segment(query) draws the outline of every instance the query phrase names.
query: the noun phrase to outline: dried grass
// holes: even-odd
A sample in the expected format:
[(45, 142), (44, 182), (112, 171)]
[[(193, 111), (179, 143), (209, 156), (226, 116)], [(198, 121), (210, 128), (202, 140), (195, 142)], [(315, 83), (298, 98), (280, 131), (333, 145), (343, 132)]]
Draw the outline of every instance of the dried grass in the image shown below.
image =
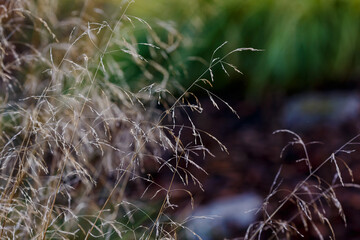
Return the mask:
[[(0, 238), (45, 239), (99, 238), (108, 239), (114, 236), (136, 239), (174, 239), (179, 229), (187, 229), (185, 225), (172, 219), (166, 212), (177, 207), (172, 203), (173, 181), (177, 178), (183, 182), (185, 191), (192, 197), (191, 193), (185, 187), (192, 182), (201, 188), (201, 184), (187, 168), (190, 164), (204, 171), (191, 157), (195, 155), (212, 153), (203, 145), (202, 137), (206, 135), (217, 141), (222, 149), (227, 150), (214, 136), (198, 129), (191, 120), (189, 111), (202, 111), (200, 103), (191, 91), (196, 86), (204, 88), (216, 106), (213, 95), (200, 84), (204, 81), (205, 74), (212, 73), (211, 67), (223, 63), (226, 57), (213, 59), (204, 74), (185, 90), (179, 87), (172, 69), (176, 67), (169, 64), (165, 67), (159, 60), (166, 61), (177, 48), (181, 39), (178, 32), (164, 23), (159, 23), (168, 33), (168, 41), (162, 40), (148, 23), (139, 18), (125, 15), (131, 2), (122, 3), (116, 22), (106, 18), (106, 12), (100, 17), (105, 20), (98, 22), (89, 16), (87, 0), (78, 16), (57, 19), (55, 10), (61, 4), (54, 1), (6, 1), (1, 4), (1, 67), (0, 74), (2, 90), (1, 95), (1, 141), (0, 164), (1, 174), (0, 219), (1, 227)], [(127, 196), (128, 192), (140, 198), (146, 195), (147, 191), (152, 192), (154, 198), (159, 194), (165, 197), (154, 218), (132, 201), (134, 197)], [(148, 164), (156, 165), (159, 171), (167, 167), (172, 174), (168, 186), (161, 186), (146, 175)], [(135, 86), (130, 86), (126, 74), (115, 58), (118, 54), (139, 71)], [(139, 44), (132, 32), (136, 19), (148, 32), (149, 42)], [(182, 142), (182, 134), (185, 130), (193, 133), (193, 141)], [(139, 51), (139, 45), (146, 46), (151, 53), (151, 57), (143, 57)], [(131, 183), (140, 181), (147, 188), (141, 192), (135, 187)], [(141, 215), (141, 223), (134, 222), (135, 215)], [(111, 78), (118, 80), (115, 84)]]
[[(207, 68), (187, 89), (179, 85), (177, 79), (181, 74), (171, 58), (181, 42), (181, 36), (171, 24), (159, 22), (159, 26), (167, 31), (166, 41), (146, 22), (140, 18), (126, 15), (130, 2), (124, 2), (115, 12), (116, 20), (86, 0), (76, 14), (57, 19), (57, 14), (63, 6), (57, 1), (16, 1), (0, 1), (0, 128), (1, 132), (0, 139), (0, 239), (111, 239), (115, 238), (136, 239), (176, 239), (179, 230), (192, 231), (185, 226), (189, 218), (182, 221), (172, 219), (170, 212), (177, 207), (172, 201), (172, 194), (178, 190), (173, 187), (175, 179), (181, 181), (192, 202), (194, 197), (185, 187), (190, 184), (202, 185), (187, 167), (191, 165), (205, 172), (194, 160), (193, 156), (212, 154), (203, 143), (203, 137), (210, 137), (226, 152), (226, 147), (212, 135), (196, 127), (191, 118), (191, 111), (203, 112), (203, 108), (192, 90), (198, 88), (205, 91), (216, 109), (220, 100), (236, 115), (236, 111), (227, 103), (209, 91), (206, 85), (212, 86), (214, 79), (212, 68), (219, 65), (227, 75), (229, 69), (242, 73), (225, 59), (230, 55), (242, 51), (259, 51), (251, 48), (238, 48), (221, 57), (216, 57), (218, 51), (226, 42), (215, 50)], [(277, 212), (287, 203), (293, 203), (298, 210), (296, 217), (302, 218), (305, 229), (313, 227), (322, 240), (322, 235), (313, 222), (315, 217), (331, 229), (330, 220), (326, 217), (323, 200), (337, 209), (340, 216), (346, 221), (341, 205), (333, 189), (340, 187), (359, 187), (343, 180), (338, 154), (359, 137), (354, 138), (333, 154), (315, 169), (312, 168), (305, 144), (297, 134), (284, 129), (295, 138), (289, 145), (300, 144), (306, 153), (301, 160), (306, 162), (310, 175), (296, 186), (274, 211), (268, 211), (267, 206), (272, 197), (281, 190), (280, 172), (276, 177), (270, 192), (263, 205), (264, 220), (250, 225), (245, 239), (261, 239), (263, 232), (270, 231), (275, 238), (289, 237), (293, 234), (302, 235), (292, 223), (293, 219), (285, 220), (275, 219)], [(147, 168), (150, 164), (160, 171), (167, 169), (172, 174), (166, 186), (161, 185), (153, 180)], [(317, 171), (330, 161), (336, 168), (335, 180), (330, 185), (316, 175)], [(163, 198), (156, 213), (152, 213), (139, 199), (145, 199), (149, 193), (154, 200), (159, 194)], [(139, 27), (146, 30), (148, 42), (139, 42), (132, 31)], [(192, 132), (193, 140), (184, 142), (183, 132)], [(133, 80), (126, 70), (130, 66), (137, 71)], [(148, 48), (149, 56), (143, 56), (139, 46)], [(317, 184), (311, 183), (310, 179), (317, 179)]]

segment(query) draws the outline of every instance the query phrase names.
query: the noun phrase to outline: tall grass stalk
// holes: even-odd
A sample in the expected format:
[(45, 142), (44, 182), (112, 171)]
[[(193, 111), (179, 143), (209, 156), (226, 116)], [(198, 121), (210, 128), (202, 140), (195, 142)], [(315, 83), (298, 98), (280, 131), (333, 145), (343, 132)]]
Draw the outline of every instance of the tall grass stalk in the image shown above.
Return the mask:
[[(335, 192), (335, 190), (341, 187), (355, 188), (360, 189), (360, 185), (354, 183), (353, 173), (351, 169), (348, 165), (339, 155), (352, 153), (356, 150), (348, 148), (358, 144), (360, 133), (351, 139), (334, 152), (314, 169), (313, 169), (307, 149), (307, 145), (312, 143), (305, 143), (299, 135), (289, 130), (279, 130), (273, 133), (289, 133), (293, 138), (284, 148), (281, 154), (290, 146), (296, 145), (300, 145), (303, 150), (304, 157), (297, 160), (297, 162), (305, 162), (309, 171), (307, 177), (303, 180), (298, 182), (295, 187), (291, 190), (287, 188), (282, 188), (283, 179), (280, 176), (282, 168), (280, 168), (273, 182), (268, 195), (264, 200), (263, 205), (258, 211), (263, 213), (263, 220), (255, 222), (248, 227), (245, 239), (290, 239), (296, 236), (304, 237), (303, 233), (298, 229), (302, 228), (306, 231), (314, 230), (317, 239), (325, 239), (327, 236), (319, 230), (318, 226), (319, 222), (330, 230), (331, 234), (330, 239), (336, 239), (336, 234), (331, 224), (331, 220), (328, 216), (334, 207), (342, 219), (346, 227), (347, 224), (346, 217), (342, 206)], [(334, 176), (331, 183), (319, 174), (319, 170), (326, 167), (330, 168), (329, 164), (333, 164), (335, 168)], [(298, 211), (288, 219), (283, 219), (277, 215), (288, 204), (292, 205)], [(280, 197), (280, 199), (273, 209), (270, 208), (271, 199), (276, 199), (278, 195), (281, 196), (285, 192), (290, 192), (283, 197)], [(350, 177), (350, 182), (345, 182), (343, 176), (345, 170)], [(297, 224), (299, 219), (302, 225)], [(340, 161), (342, 166), (340, 167)]]

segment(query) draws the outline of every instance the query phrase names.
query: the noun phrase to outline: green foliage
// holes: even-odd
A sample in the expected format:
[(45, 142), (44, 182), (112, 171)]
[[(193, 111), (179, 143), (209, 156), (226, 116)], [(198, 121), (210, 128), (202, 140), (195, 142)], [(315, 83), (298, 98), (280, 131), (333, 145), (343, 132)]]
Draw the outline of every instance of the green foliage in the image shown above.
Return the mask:
[[(183, 53), (184, 57), (193, 56), (200, 56), (207, 60), (213, 51), (209, 51), (227, 40), (229, 44), (223, 48), (224, 53), (237, 46), (252, 47), (265, 50), (259, 53), (239, 54), (231, 59), (244, 73), (243, 79), (248, 79), (249, 93), (254, 94), (262, 93), (266, 89), (273, 89), (296, 90), (315, 87), (326, 84), (332, 81), (337, 84), (359, 75), (360, 71), (359, 47), (360, 25), (360, 2), (355, 0), (344, 1), (302, 0), (289, 1), (285, 0), (267, 0), (251, 1), (247, 0), (227, 1), (184, 1), (158, 1), (156, 6), (152, 10), (151, 8), (146, 12), (153, 16), (155, 11), (159, 19), (175, 18), (185, 37), (185, 41), (191, 42)], [(133, 9), (146, 15), (145, 6)], [(191, 62), (189, 72), (196, 74), (198, 67), (193, 67)], [(143, 1), (138, 1), (137, 6), (148, 5)], [(173, 2), (178, 2), (179, 7), (171, 7)], [(238, 75), (232, 78), (239, 79)], [(184, 9), (188, 9), (187, 13)]]

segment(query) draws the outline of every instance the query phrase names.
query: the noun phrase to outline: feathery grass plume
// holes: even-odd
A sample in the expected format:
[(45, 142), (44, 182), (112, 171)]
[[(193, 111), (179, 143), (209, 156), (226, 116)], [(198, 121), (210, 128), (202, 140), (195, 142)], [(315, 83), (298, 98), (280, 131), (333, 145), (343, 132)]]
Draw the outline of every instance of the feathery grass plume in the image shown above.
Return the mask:
[[(205, 137), (215, 141), (223, 151), (227, 152), (226, 147), (212, 135), (199, 129), (192, 120), (191, 111), (202, 113), (203, 109), (199, 100), (193, 92), (194, 87), (205, 91), (216, 109), (220, 101), (236, 114), (236, 110), (208, 90), (216, 79), (212, 68), (219, 66), (227, 74), (228, 67), (242, 73), (225, 59), (232, 54), (243, 51), (259, 51), (251, 48), (238, 48), (223, 56), (218, 56), (218, 52), (226, 43), (221, 44), (214, 52), (205, 71), (187, 87), (180, 86), (178, 79), (186, 75), (175, 53), (181, 43), (182, 37), (171, 23), (157, 22), (156, 28), (140, 18), (127, 15), (127, 9), (132, 5), (132, 1), (125, 1), (115, 8), (96, 1), (85, 1), (69, 5), (68, 1), (2, 0), (0, 4), (0, 144), (0, 239), (97, 239), (123, 238), (128, 239), (176, 239), (180, 230), (193, 231), (186, 227), (187, 219), (175, 219), (173, 213), (177, 206), (172, 197), (179, 191), (187, 193), (193, 205), (193, 196), (186, 186), (193, 184), (201, 188), (201, 184), (189, 167), (193, 166), (200, 171), (206, 172), (195, 160), (195, 156), (212, 154), (203, 143)], [(271, 200), (283, 193), (280, 170), (277, 174), (262, 208), (264, 219), (249, 226), (245, 239), (268, 237), (280, 238), (303, 234), (299, 228), (307, 230), (312, 228), (321, 240), (324, 236), (318, 227), (317, 222), (327, 225), (334, 238), (335, 234), (331, 226), (331, 219), (327, 216), (328, 208), (334, 208), (346, 224), (344, 212), (334, 190), (339, 187), (360, 187), (356, 184), (347, 182), (344, 167), (352, 178), (352, 171), (338, 155), (352, 152), (345, 148), (357, 140), (359, 135), (352, 139), (318, 166), (312, 166), (305, 143), (297, 134), (287, 130), (280, 130), (293, 135), (290, 145), (300, 144), (305, 154), (298, 160), (306, 164), (309, 176), (299, 183), (283, 198), (275, 209), (271, 209)], [(288, 220), (278, 219), (277, 215), (285, 205), (291, 205), (298, 212)], [(333, 164), (335, 171), (332, 183), (317, 174), (327, 164)], [(160, 182), (152, 177), (156, 174), (163, 174), (170, 177), (166, 183)], [(134, 29), (143, 30), (143, 37), (136, 36)], [(300, 218), (302, 227), (293, 223)]]
[[(330, 213), (335, 210), (344, 222), (345, 228), (347, 224), (346, 218), (341, 204), (336, 194), (336, 189), (341, 187), (360, 188), (360, 185), (354, 183), (353, 174), (346, 162), (342, 160), (342, 166), (339, 168), (340, 162), (337, 164), (337, 158), (342, 154), (351, 154), (354, 150), (347, 149), (358, 142), (360, 135), (357, 135), (350, 140), (333, 153), (315, 168), (311, 168), (311, 163), (307, 148), (308, 143), (304, 142), (299, 135), (289, 130), (279, 130), (273, 133), (287, 133), (292, 135), (293, 139), (286, 145), (281, 153), (281, 157), (288, 146), (300, 145), (303, 150), (304, 154), (297, 162), (305, 162), (309, 171), (307, 177), (303, 180), (298, 182), (294, 188), (290, 189), (283, 187), (285, 179), (280, 179), (282, 168), (278, 171), (271, 187), (268, 195), (264, 200), (262, 207), (257, 211), (263, 213), (263, 220), (254, 223), (249, 226), (244, 239), (290, 239), (295, 236), (304, 237), (304, 231), (308, 232), (313, 231), (318, 239), (324, 239), (328, 237), (332, 239), (336, 239), (336, 234), (332, 226)], [(320, 169), (327, 167), (330, 168), (329, 163), (335, 165), (334, 177), (331, 182), (320, 175)], [(285, 207), (296, 210), (294, 214), (288, 219), (282, 219), (278, 216)], [(324, 231), (319, 230), (318, 225), (321, 224), (328, 228), (329, 236), (324, 235)], [(344, 182), (343, 171), (347, 172), (350, 182)], [(275, 199), (279, 199), (279, 201), (275, 203)]]
[[(212, 135), (197, 128), (191, 119), (191, 111), (202, 111), (201, 103), (191, 91), (196, 86), (205, 90), (216, 107), (215, 98), (219, 99), (203, 86), (207, 73), (213, 79), (211, 68), (224, 63), (229, 54), (248, 49), (238, 49), (220, 58), (214, 58), (205, 72), (186, 89), (177, 84), (177, 79), (181, 74), (173, 56), (181, 41), (181, 36), (172, 25), (161, 22), (157, 24), (166, 31), (168, 38), (164, 40), (150, 25), (140, 18), (126, 15), (132, 1), (125, 1), (110, 15), (96, 6), (101, 2), (84, 1), (81, 6), (73, 5), (68, 6), (68, 1), (17, 1), (1, 1), (0, 10), (1, 69), (0, 76), (2, 89), (0, 120), (1, 137), (0, 166), (0, 239), (20, 238), (25, 239), (95, 239), (109, 239), (115, 236), (133, 239), (175, 239), (179, 229), (187, 229), (184, 221), (173, 221), (171, 212), (177, 207), (172, 201), (172, 195), (178, 191), (185, 191), (193, 202), (191, 192), (185, 188), (191, 183), (203, 187), (194, 174), (187, 169), (191, 165), (205, 172), (192, 158), (198, 154), (212, 154), (203, 143), (203, 137), (210, 137), (226, 152), (225, 147)], [(154, 172), (171, 172), (169, 182), (164, 186), (154, 180), (150, 173)], [(139, 27), (145, 29), (148, 42), (139, 42), (132, 30)], [(194, 139), (185, 141), (182, 136), (186, 132), (192, 133)], [(181, 190), (173, 187), (174, 181), (180, 181), (184, 186)], [(74, 8), (69, 16), (65, 12), (66, 7)], [(223, 101), (234, 113), (234, 109)]]

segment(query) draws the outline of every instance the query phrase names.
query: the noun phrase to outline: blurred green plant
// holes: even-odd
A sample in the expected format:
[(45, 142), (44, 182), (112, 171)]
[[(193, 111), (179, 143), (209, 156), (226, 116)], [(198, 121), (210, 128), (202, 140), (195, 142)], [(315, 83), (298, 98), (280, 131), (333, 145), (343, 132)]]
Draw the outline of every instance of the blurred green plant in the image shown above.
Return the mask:
[[(149, 4), (144, 0), (140, 0), (132, 10), (147, 19), (157, 15), (159, 19), (171, 19), (175, 21), (184, 37), (182, 55), (185, 59), (191, 56), (200, 56), (207, 60), (212, 52), (208, 49), (214, 49), (226, 40), (230, 43), (221, 50), (225, 52), (238, 46), (245, 47), (252, 47), (266, 51), (258, 53), (246, 53), (232, 56), (231, 62), (240, 67), (247, 82), (247, 94), (258, 96), (266, 90), (281, 89), (291, 91), (320, 87), (330, 83), (338, 86), (347, 81), (355, 79), (360, 73), (359, 43), (360, 25), (360, 2), (355, 0), (342, 1), (336, 0), (297, 0), (293, 1), (279, 0), (265, 0), (251, 1), (247, 0), (211, 1), (200, 0), (194, 1), (185, 0), (177, 1), (166, 1), (162, 0)], [(193, 74), (199, 74), (198, 67), (189, 61), (186, 68)], [(232, 86), (239, 76), (235, 75), (230, 82), (225, 80), (217, 86), (222, 88), (228, 85)]]

